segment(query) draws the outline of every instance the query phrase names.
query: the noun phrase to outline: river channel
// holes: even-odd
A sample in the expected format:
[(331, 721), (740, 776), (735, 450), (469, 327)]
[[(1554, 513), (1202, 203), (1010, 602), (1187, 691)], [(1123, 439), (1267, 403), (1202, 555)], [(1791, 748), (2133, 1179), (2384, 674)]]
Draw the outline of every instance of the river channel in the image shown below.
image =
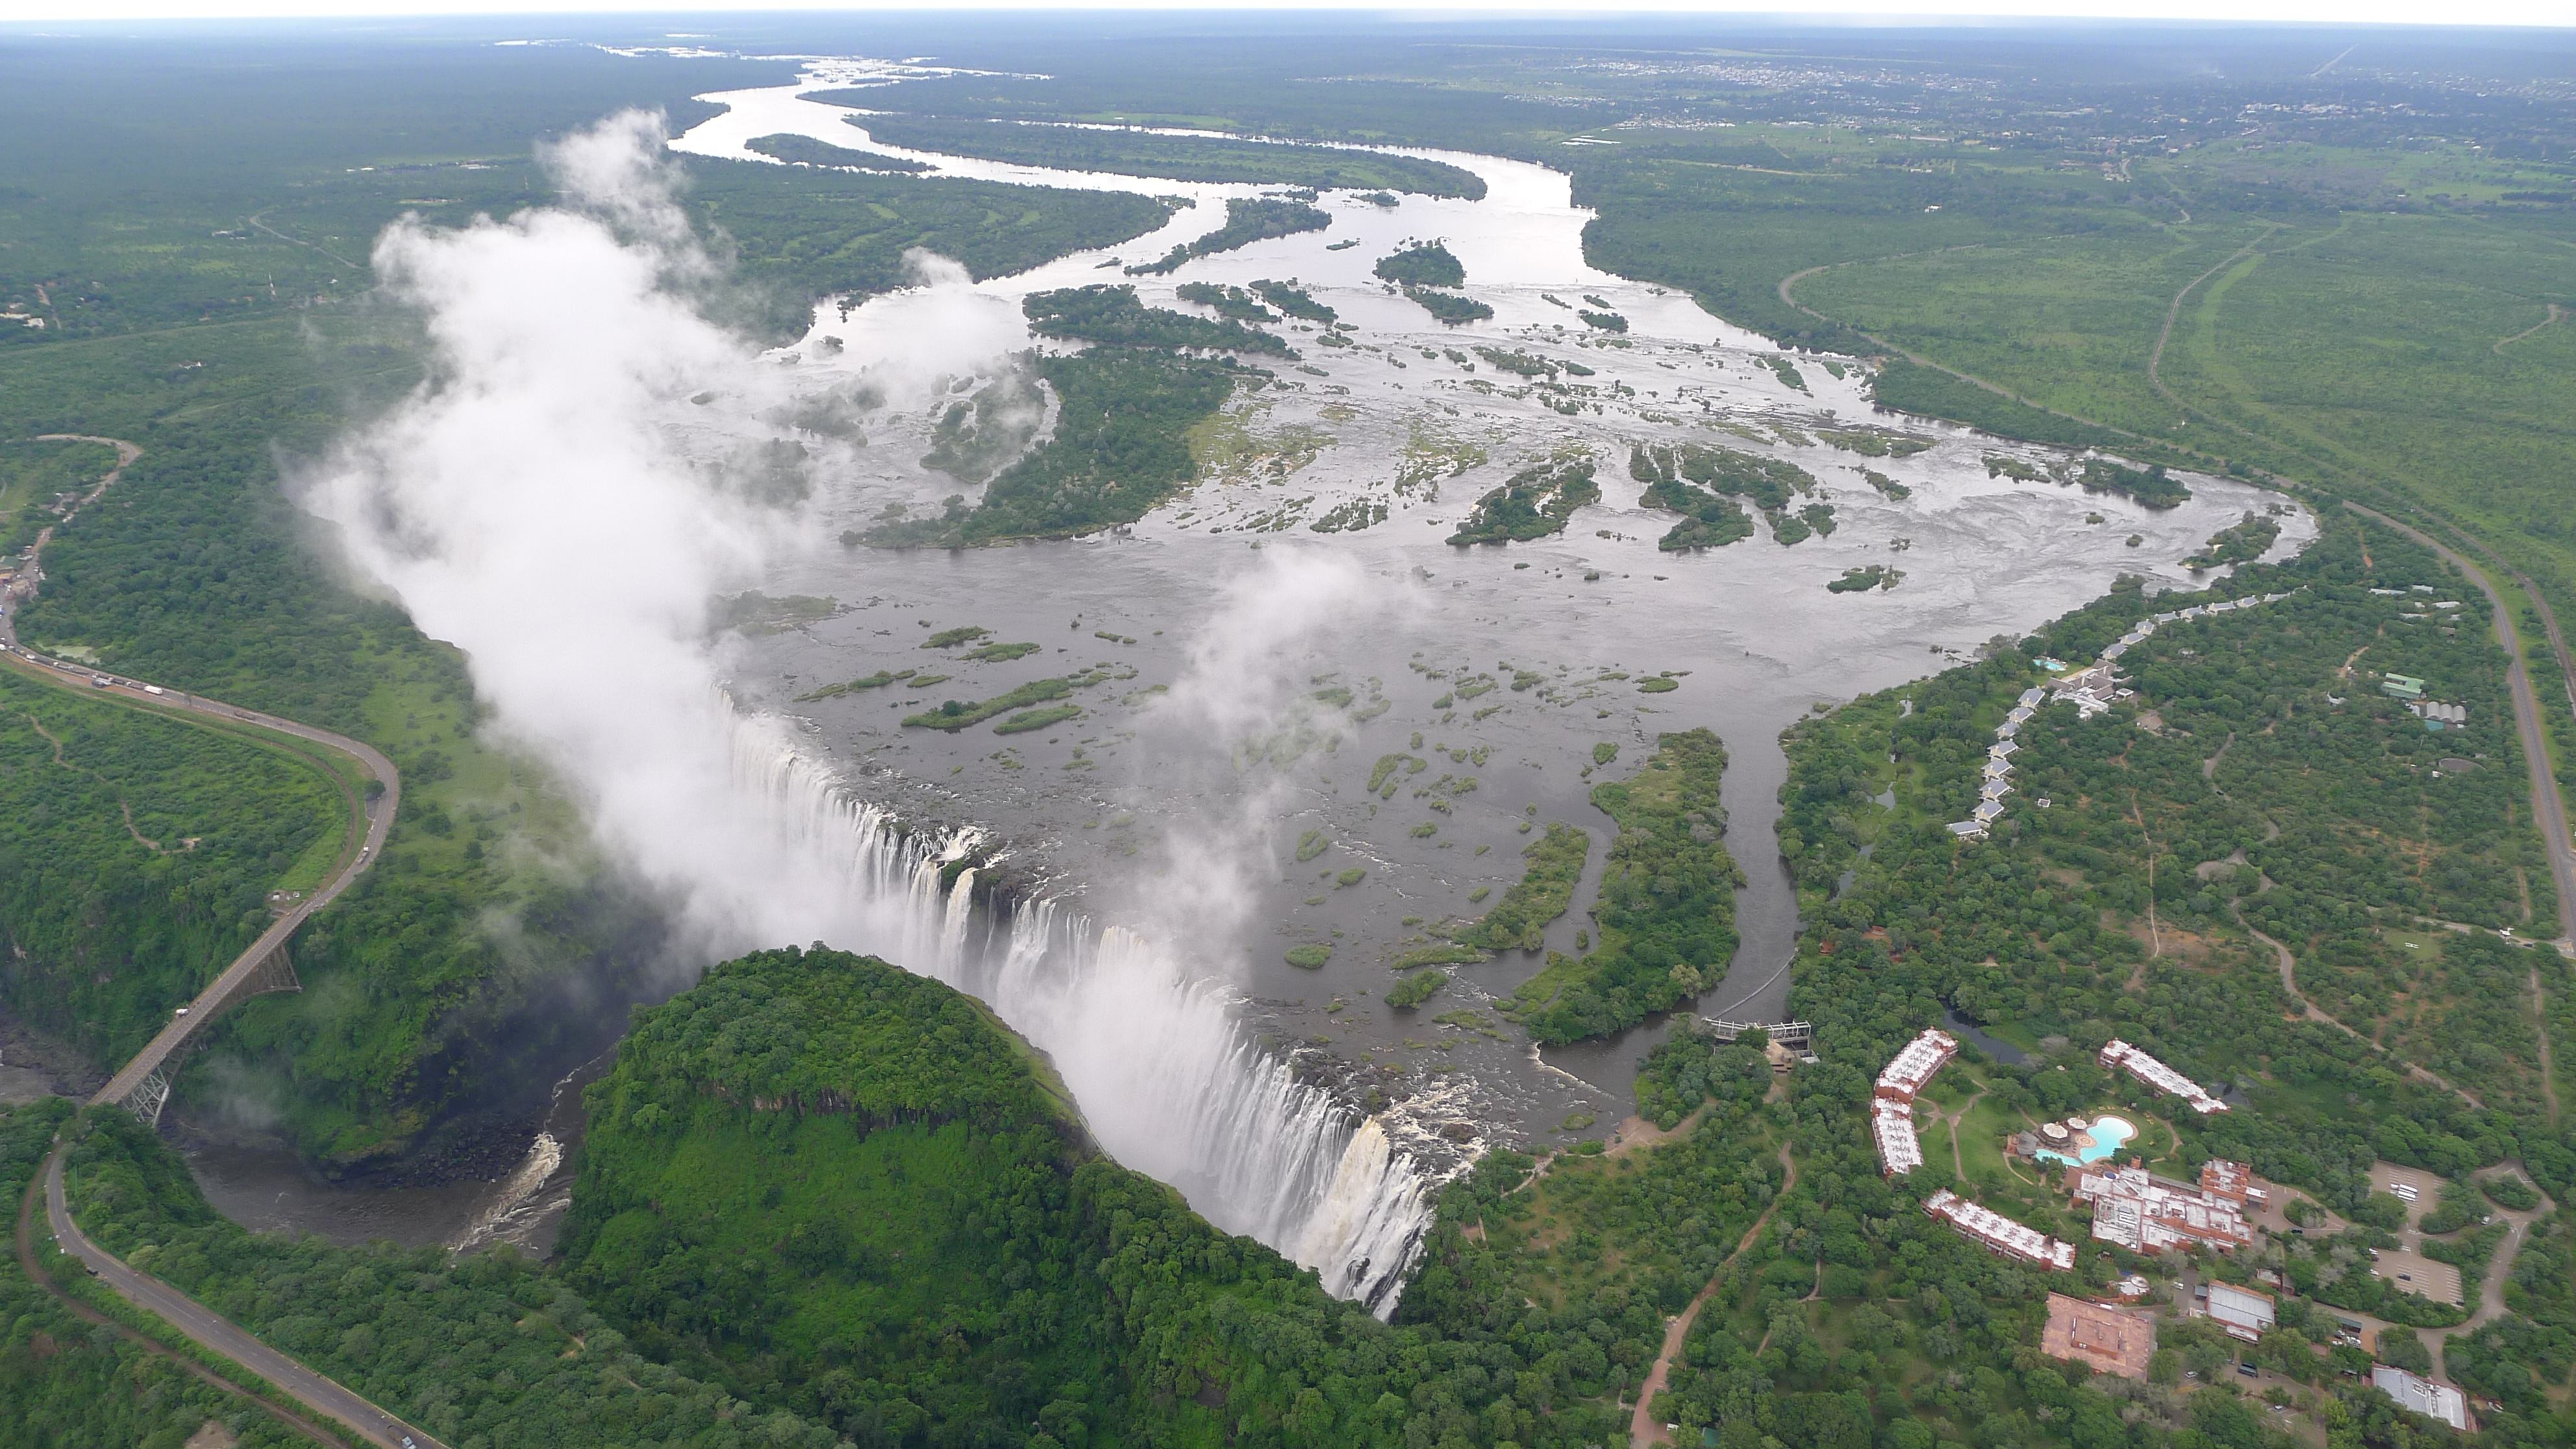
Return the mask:
[[(950, 404), (1011, 380), (1032, 345), (1018, 303), (1036, 289), (1132, 280), (1147, 304), (1180, 308), (1178, 285), (1294, 278), (1347, 323), (1338, 347), (1304, 323), (1273, 324), (1302, 354), (1208, 429), (1200, 481), (1132, 526), (1079, 539), (970, 550), (902, 552), (819, 543), (779, 570), (765, 592), (831, 601), (782, 627), (726, 642), (727, 688), (741, 710), (778, 717), (866, 801), (906, 819), (971, 828), (998, 847), (1019, 886), (1165, 942), (1226, 991), (1264, 1049), (1330, 1059), (1343, 1096), (1409, 1144), (1506, 1144), (1546, 1147), (1606, 1131), (1626, 1115), (1636, 1059), (1668, 1024), (1541, 1056), (1492, 1009), (1545, 960), (1518, 952), (1465, 968), (1419, 1011), (1385, 1008), (1391, 961), (1442, 921), (1475, 916), (1516, 879), (1534, 828), (1563, 821), (1595, 842), (1575, 907), (1547, 933), (1550, 949), (1575, 951), (1612, 829), (1588, 792), (1639, 767), (1663, 732), (1707, 726), (1727, 744), (1724, 841), (1745, 872), (1734, 960), (1709, 963), (1701, 1013), (1762, 1022), (1785, 1015), (1797, 904), (1775, 846), (1784, 729), (1815, 709), (1924, 676), (2097, 597), (2124, 573), (2173, 589), (2207, 582), (2179, 564), (2216, 530), (2278, 500), (2239, 482), (2192, 476), (2190, 501), (2168, 511), (1996, 471), (1989, 458), (2063, 468), (2067, 455), (1875, 410), (1858, 363), (1783, 352), (1672, 293), (1590, 268), (1566, 175), (1524, 161), (1411, 149), (1482, 178), (1482, 200), (1322, 192), (1331, 227), (1193, 260), (1164, 276), (1123, 273), (1222, 222), (1225, 200), (1279, 189), (1076, 173), (901, 151), (947, 176), (1170, 196), (1183, 203), (1155, 235), (986, 282), (929, 272), (925, 286), (818, 313), (811, 333), (775, 359), (873, 399), (856, 440), (814, 450), (817, 540), (977, 489), (921, 463)], [(253, 1225), (457, 1243), (480, 1221), (540, 1246), (566, 1170), (402, 1202), (325, 1192), (291, 1164), (208, 1148), (193, 1159), (220, 1206)], [(1626, 463), (1636, 443), (1707, 442), (1797, 464), (1832, 510), (1833, 529), (1784, 546), (1770, 532), (1698, 554), (1657, 550), (1673, 516), (1642, 509)], [(687, 154), (758, 159), (742, 143), (782, 133), (872, 150), (863, 115), (803, 95), (853, 81), (901, 86), (902, 66), (819, 62), (800, 84), (708, 96), (728, 109), (672, 143)], [(1499, 548), (1445, 543), (1480, 497), (1521, 466), (1589, 451), (1604, 495), (1555, 536)], [(905, 728), (903, 716), (1066, 675), (1086, 677), (1076, 718), (1023, 734)], [(1447, 327), (1370, 274), (1378, 257), (1431, 237), (1445, 241), (1491, 320)], [(980, 662), (926, 640), (968, 626), (1036, 649)], [(1476, 348), (1509, 349), (1561, 370), (1544, 382), (1495, 368)], [(1848, 569), (1900, 569), (1893, 589), (1827, 592)], [(911, 679), (814, 698), (825, 686), (910, 670)], [(2303, 512), (2283, 519), (2283, 553), (2314, 536)], [(1331, 947), (1320, 968), (1289, 964), (1295, 945)], [(1626, 318), (1620, 335), (1585, 324), (1585, 310)]]

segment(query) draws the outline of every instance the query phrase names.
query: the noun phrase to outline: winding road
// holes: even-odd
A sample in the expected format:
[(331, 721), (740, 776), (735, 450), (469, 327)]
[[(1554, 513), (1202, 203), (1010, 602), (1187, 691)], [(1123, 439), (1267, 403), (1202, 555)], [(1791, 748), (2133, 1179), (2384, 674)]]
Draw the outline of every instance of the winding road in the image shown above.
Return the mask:
[[(223, 1010), (311, 915), (336, 899), (379, 858), (400, 803), (400, 775), (385, 755), (362, 742), (276, 716), (118, 676), (26, 649), (15, 638), (15, 607), (42, 585), (41, 554), (55, 530), (112, 487), (144, 450), (129, 441), (81, 436), (116, 449), (118, 464), (30, 548), (21, 574), (27, 586), (0, 618), (0, 666), (47, 683), (177, 719), (195, 715), (236, 731), (245, 726), (334, 751), (357, 764), (380, 789), (370, 797), (353, 788), (334, 770), (358, 831), (355, 849), (345, 844), (328, 880), (274, 922), (89, 1100), (92, 1108), (119, 1105)], [(59, 1246), (117, 1294), (167, 1323), (198, 1345), (239, 1364), (300, 1405), (344, 1424), (358, 1437), (383, 1449), (439, 1449), (438, 1442), (332, 1380), (289, 1357), (169, 1285), (134, 1269), (86, 1237), (69, 1214), (64, 1178), (64, 1147), (56, 1147), (22, 1207), (16, 1240), (22, 1262), (33, 1279), (80, 1313), (87, 1309), (53, 1285), (39, 1269), (33, 1243), (33, 1198), (42, 1191), (48, 1228)], [(263, 1399), (262, 1405), (302, 1432), (331, 1443), (315, 1426)]]

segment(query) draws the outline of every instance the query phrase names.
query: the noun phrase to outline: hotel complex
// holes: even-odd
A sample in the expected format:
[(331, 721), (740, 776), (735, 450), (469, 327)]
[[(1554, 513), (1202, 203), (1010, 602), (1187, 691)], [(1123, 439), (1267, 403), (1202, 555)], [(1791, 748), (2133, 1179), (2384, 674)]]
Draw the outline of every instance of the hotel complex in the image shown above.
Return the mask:
[(2151, 1055), (2121, 1040), (2113, 1039), (2101, 1050), (2098, 1060), (2105, 1069), (2123, 1070), (2159, 1092), (2180, 1098), (2204, 1115), (2227, 1111), (2227, 1105), (2209, 1094), (2198, 1084)]

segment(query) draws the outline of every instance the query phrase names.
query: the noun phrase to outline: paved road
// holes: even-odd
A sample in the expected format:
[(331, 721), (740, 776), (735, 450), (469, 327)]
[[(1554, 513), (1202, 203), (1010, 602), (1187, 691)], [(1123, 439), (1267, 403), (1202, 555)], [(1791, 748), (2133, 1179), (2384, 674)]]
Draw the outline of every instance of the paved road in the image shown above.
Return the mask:
[[(119, 1103), (216, 1014), (234, 991), (315, 912), (328, 905), (378, 859), (400, 804), (400, 774), (381, 752), (359, 741), (276, 716), (98, 671), (73, 661), (49, 658), (17, 645), (14, 604), (0, 619), (0, 666), (152, 711), (192, 715), (252, 726), (324, 747), (356, 760), (383, 789), (372, 801), (343, 786), (347, 804), (366, 825), (356, 853), (342, 855), (329, 879), (271, 926), (90, 1100), (93, 1107)], [(310, 1409), (345, 1422), (363, 1439), (387, 1449), (438, 1449), (437, 1440), (396, 1420), (368, 1401), (280, 1352), (159, 1280), (137, 1272), (84, 1237), (67, 1212), (59, 1148), (48, 1160), (43, 1181), (48, 1222), (58, 1242), (119, 1294), (167, 1321), (196, 1343), (237, 1362)], [(118, 450), (118, 465), (79, 501), (83, 507), (105, 493), (143, 450), (124, 440), (96, 438)], [(41, 549), (54, 530), (46, 529), (23, 570), (30, 594), (41, 582)]]
[(2513, 702), (2517, 729), (2527, 766), (2532, 814), (2547, 847), (2561, 908), (2561, 947), (2571, 942), (2569, 916), (2576, 915), (2576, 843), (2572, 843), (2563, 801), (2552, 777), (2544, 723), (2519, 643), (2513, 615), (2499, 589), (2468, 559), (2429, 535), (2366, 506), (2346, 500), (2344, 506), (2423, 545), (2460, 570), (2485, 594), (2490, 603), (2494, 635), (2508, 655), (2507, 681)]
[(406, 1444), (435, 1449), (436, 1441), (385, 1414), (366, 1399), (271, 1348), (237, 1326), (154, 1277), (137, 1271), (86, 1238), (68, 1213), (63, 1175), (63, 1150), (58, 1148), (46, 1163), (43, 1184), (48, 1227), (63, 1250), (80, 1261), (120, 1295), (166, 1320), (195, 1342), (246, 1367), (307, 1406), (344, 1423), (361, 1438), (384, 1449), (403, 1449)]
[[(22, 672), (147, 708), (187, 713), (260, 728), (309, 742), (354, 758), (383, 788), (373, 802), (351, 797), (351, 807), (366, 823), (358, 853), (343, 857), (329, 881), (280, 918), (211, 983), (92, 1098), (93, 1104), (115, 1103), (127, 1096), (226, 1004), (232, 992), (317, 911), (330, 903), (378, 858), (399, 806), (399, 773), (385, 756), (365, 743), (279, 717), (107, 673), (75, 661), (50, 658), (18, 645), (14, 617), (23, 597), (0, 614), (0, 658)], [(61, 521), (41, 532), (23, 571), (30, 596), (42, 582), (41, 552), (57, 530), (111, 488), (144, 450), (126, 440), (82, 435), (44, 435), (49, 438), (95, 442), (115, 448), (119, 460)]]
[(216, 1389), (255, 1404), (283, 1423), (331, 1449), (344, 1449), (344, 1439), (282, 1403), (266, 1398), (219, 1374), (197, 1358), (183, 1354), (105, 1314), (83, 1300), (64, 1293), (47, 1274), (35, 1251), (34, 1215), (43, 1190), (44, 1174), (39, 1172), (28, 1184), (20, 1205), (16, 1227), (16, 1249), (22, 1269), (29, 1281), (53, 1296), (66, 1311), (81, 1321), (104, 1329)]
[[(73, 661), (55, 660), (14, 646), (13, 629), (0, 620), (0, 648), (7, 648), (7, 667), (134, 705), (249, 725), (313, 743), (356, 759), (384, 789), (376, 800), (352, 800), (366, 824), (358, 852), (344, 858), (332, 878), (280, 918), (200, 993), (185, 1015), (178, 1015), (91, 1099), (96, 1105), (120, 1101), (214, 1015), (216, 1007), (308, 918), (335, 899), (378, 858), (399, 807), (400, 776), (387, 757), (363, 742), (213, 699), (153, 687), (121, 676), (108, 676)], [(110, 679), (104, 687), (87, 681)]]

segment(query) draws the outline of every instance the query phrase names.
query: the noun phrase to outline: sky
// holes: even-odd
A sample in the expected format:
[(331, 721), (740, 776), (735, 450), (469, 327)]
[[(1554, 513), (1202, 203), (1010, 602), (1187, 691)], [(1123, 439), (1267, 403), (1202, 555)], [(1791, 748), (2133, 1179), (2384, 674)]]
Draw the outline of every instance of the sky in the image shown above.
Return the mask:
[(2187, 19), (2365, 24), (2506, 25), (2576, 27), (2576, 0), (2207, 0), (1806, 0), (1788, 7), (1776, 0), (1621, 0), (1615, 7), (1568, 5), (1562, 0), (1421, 0), (1396, 8), (1374, 0), (1016, 0), (1006, 4), (929, 0), (894, 6), (855, 4), (843, 0), (548, 0), (0, 0), (0, 24), (287, 17), (384, 17), (426, 15), (699, 14), (805, 11), (853, 13), (905, 9), (952, 12), (983, 10), (1340, 10), (1467, 20), (1479, 14), (1603, 16), (1618, 11), (1644, 13), (1774, 14), (1793, 9), (1801, 19), (1829, 15), (1915, 21), (1936, 17), (2039, 17)]

